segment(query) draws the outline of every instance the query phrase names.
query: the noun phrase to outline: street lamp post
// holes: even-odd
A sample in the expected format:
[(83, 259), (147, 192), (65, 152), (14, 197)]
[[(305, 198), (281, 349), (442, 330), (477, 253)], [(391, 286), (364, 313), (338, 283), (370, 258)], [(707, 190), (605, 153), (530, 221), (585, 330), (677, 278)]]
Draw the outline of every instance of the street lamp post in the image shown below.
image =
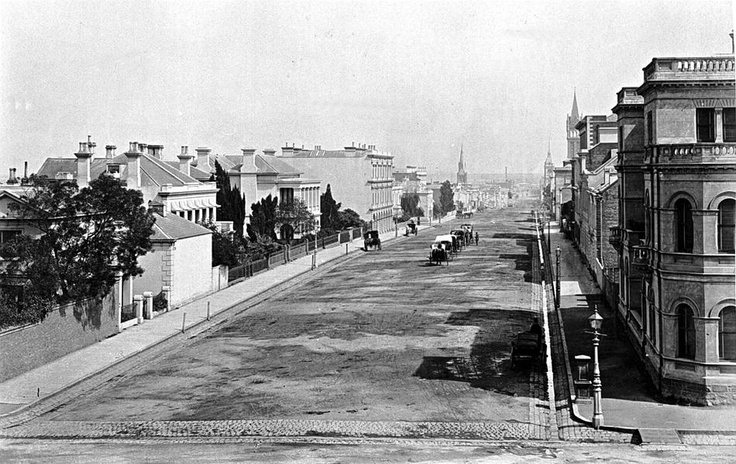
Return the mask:
[(559, 308), (560, 304), (560, 260), (561, 250), (559, 246), (557, 246), (556, 251), (556, 270), (555, 274), (556, 282), (556, 290), (555, 294), (556, 300), (556, 307)]
[(599, 429), (603, 424), (604, 421), (601, 404), (602, 399), (601, 394), (602, 385), (600, 377), (600, 372), (598, 352), (598, 348), (600, 340), (599, 336), (601, 335), (599, 331), (602, 325), (603, 319), (599, 314), (595, 304), (594, 314), (589, 317), (588, 320), (593, 331), (593, 378), (592, 382), (593, 392), (593, 404), (594, 408), (593, 417), (593, 425), (595, 429)]
[(548, 254), (551, 249), (551, 221), (548, 221), (547, 224), (547, 246)]

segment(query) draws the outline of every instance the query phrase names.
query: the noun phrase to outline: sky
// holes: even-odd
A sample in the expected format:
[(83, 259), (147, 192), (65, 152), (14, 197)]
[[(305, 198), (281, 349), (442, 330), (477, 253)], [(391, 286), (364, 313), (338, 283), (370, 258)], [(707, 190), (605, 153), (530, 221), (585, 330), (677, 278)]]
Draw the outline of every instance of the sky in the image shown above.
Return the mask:
[(210, 147), (215, 153), (238, 153), (241, 148), (280, 148), (284, 143), (332, 149), (363, 142), (394, 154), (397, 169), (409, 164), (426, 166), (431, 176), (456, 172), (461, 144), (469, 173), (540, 172), (549, 146), (556, 165), (566, 156), (565, 122), (575, 90), (582, 114), (610, 114), (620, 87), (642, 84), (642, 68), (657, 56), (703, 56), (730, 52), (734, 13), (731, 1), (564, 1), (275, 1), (53, 1), (1, 0), (0, 5), (0, 182), (6, 179), (9, 166), (19, 168), (28, 160), (31, 173), (49, 156), (71, 157), (89, 133), (103, 155), (105, 144), (115, 144), (121, 154), (131, 141), (165, 145), (164, 158), (175, 160), (181, 145)]

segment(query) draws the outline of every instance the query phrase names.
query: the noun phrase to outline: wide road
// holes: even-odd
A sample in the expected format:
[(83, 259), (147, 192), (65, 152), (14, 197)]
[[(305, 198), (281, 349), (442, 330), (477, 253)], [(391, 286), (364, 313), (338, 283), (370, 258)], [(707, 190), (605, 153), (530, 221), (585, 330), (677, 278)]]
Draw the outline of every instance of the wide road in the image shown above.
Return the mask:
[(385, 243), (382, 251), (362, 253), (329, 271), (316, 272), (314, 278), (254, 307), (237, 318), (191, 340), (150, 365), (139, 368), (25, 426), (29, 430), (68, 430), (68, 436), (256, 436), (260, 435), (437, 438), (546, 439), (548, 430), (543, 373), (536, 368), (510, 366), (510, 342), (517, 332), (527, 330), (540, 309), (533, 280), (532, 259), (534, 232), (528, 209), (505, 209), (476, 214), (471, 220), (481, 241), (465, 248), (446, 266), (429, 266), (427, 255), (434, 237), (465, 221), (455, 220), (412, 237)]

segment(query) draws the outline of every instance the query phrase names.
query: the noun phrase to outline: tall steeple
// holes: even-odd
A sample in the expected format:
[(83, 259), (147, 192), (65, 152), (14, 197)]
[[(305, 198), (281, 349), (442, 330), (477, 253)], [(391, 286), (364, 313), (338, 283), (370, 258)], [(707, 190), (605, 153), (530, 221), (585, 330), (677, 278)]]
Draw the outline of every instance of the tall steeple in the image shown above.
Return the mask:
[(570, 117), (577, 122), (578, 120), (579, 122), (579, 114), (577, 101), (576, 96), (576, 90), (574, 87), (574, 94), (572, 108)]
[(459, 184), (467, 184), (467, 174), (465, 170), (465, 166), (463, 156), (463, 145), (461, 144), (460, 158), (458, 163), (457, 182)]

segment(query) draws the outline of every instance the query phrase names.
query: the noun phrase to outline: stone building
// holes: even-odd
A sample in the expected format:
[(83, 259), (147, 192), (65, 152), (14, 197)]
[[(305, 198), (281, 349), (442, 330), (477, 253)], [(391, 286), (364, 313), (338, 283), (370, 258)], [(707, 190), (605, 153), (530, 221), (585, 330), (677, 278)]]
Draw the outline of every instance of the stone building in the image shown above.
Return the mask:
[(313, 179), (320, 179), (320, 188), (325, 189), (329, 183), (334, 199), (345, 207), (355, 211), (376, 230), (382, 233), (394, 229), (393, 212), (393, 155), (378, 151), (374, 145), (352, 145), (340, 150), (325, 150), (320, 146), (310, 149), (286, 146), (281, 148), (281, 159)]
[[(734, 241), (736, 190), (736, 105), (733, 55), (689, 58), (655, 58), (644, 69), (644, 83), (635, 90), (644, 102), (634, 101), (632, 89), (625, 88), (619, 94), (619, 103), (615, 109), (620, 114), (619, 129), (623, 135), (621, 162), (624, 179), (621, 233), (622, 286), (619, 313), (654, 383), (663, 395), (703, 404), (733, 402), (736, 398), (736, 305)], [(635, 244), (641, 230), (641, 215), (634, 203), (643, 194), (643, 238)], [(633, 175), (635, 165), (643, 165), (643, 179)], [(641, 291), (631, 284), (641, 273)]]

